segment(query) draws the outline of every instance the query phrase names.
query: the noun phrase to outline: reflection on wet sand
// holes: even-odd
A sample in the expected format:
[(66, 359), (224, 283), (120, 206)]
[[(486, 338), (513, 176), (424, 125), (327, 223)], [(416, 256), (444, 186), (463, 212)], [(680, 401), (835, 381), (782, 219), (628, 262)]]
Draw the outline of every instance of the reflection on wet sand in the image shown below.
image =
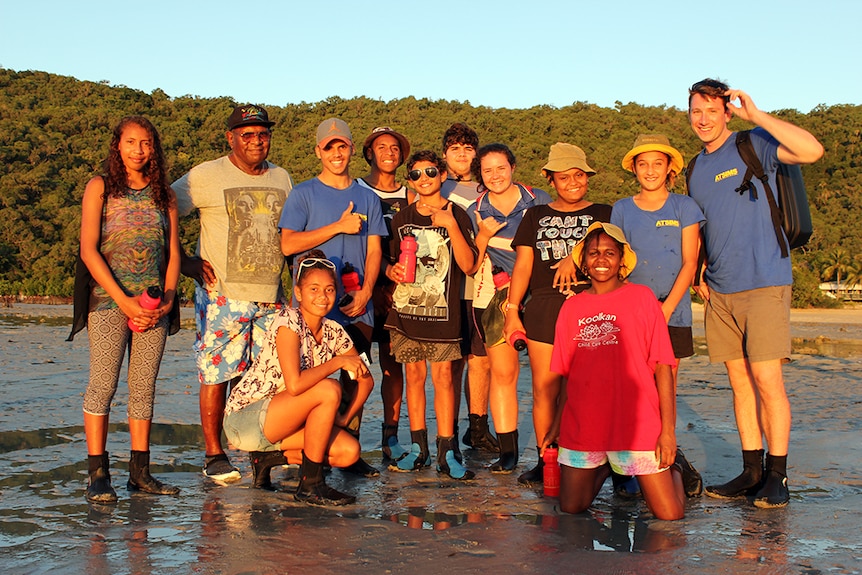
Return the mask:
[[(230, 452), (244, 474), (243, 481), (224, 488), (201, 476), (202, 444), (197, 411), (197, 387), (189, 352), (194, 335), (186, 329), (170, 339), (160, 375), (152, 442), (154, 471), (183, 490), (180, 497), (157, 497), (126, 492), (129, 449), (126, 423), (111, 424), (108, 440), (112, 478), (121, 501), (109, 506), (88, 505), (83, 498), (86, 469), (80, 398), (86, 383), (86, 338), (66, 344), (67, 326), (44, 321), (6, 320), (0, 315), (4, 401), (0, 419), (0, 530), (4, 573), (276, 573), (280, 572), (351, 573), (481, 572), (690, 573), (748, 572), (752, 573), (862, 573), (859, 527), (862, 523), (862, 422), (858, 398), (862, 396), (862, 351), (854, 341), (795, 355), (785, 372), (794, 415), (790, 508), (776, 512), (757, 510), (744, 501), (690, 500), (682, 522), (656, 522), (641, 501), (620, 501), (606, 485), (588, 513), (576, 516), (560, 514), (553, 500), (517, 485), (515, 476), (495, 476), (485, 469), (494, 458), (465, 449), (466, 464), (478, 474), (470, 485), (452, 481), (431, 469), (412, 474), (383, 473), (375, 480), (354, 478), (334, 469), (328, 477), (334, 487), (359, 497), (356, 505), (338, 509), (315, 508), (294, 502), (295, 469), (278, 469), (272, 474), (280, 492), (253, 491), (247, 454)], [(738, 472), (738, 440), (733, 422), (731, 396), (723, 369), (700, 356), (685, 361), (680, 387), (677, 439), (708, 481), (723, 481)], [(522, 468), (535, 462), (535, 439), (529, 436), (530, 382), (525, 378), (519, 385)], [(363, 435), (363, 454), (372, 464), (380, 465), (379, 437), (371, 431)], [(383, 407), (375, 391), (365, 413), (368, 430), (379, 430)], [(126, 396), (121, 386), (112, 409), (119, 419), (124, 417)], [(799, 346), (834, 345), (822, 338), (806, 337)]]

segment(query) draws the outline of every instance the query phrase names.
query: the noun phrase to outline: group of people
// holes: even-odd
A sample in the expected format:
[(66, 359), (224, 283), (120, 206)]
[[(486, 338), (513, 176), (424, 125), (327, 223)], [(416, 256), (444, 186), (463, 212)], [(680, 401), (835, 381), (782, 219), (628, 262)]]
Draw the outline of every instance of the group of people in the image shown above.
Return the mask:
[[(250, 454), (254, 488), (273, 489), (269, 470), (291, 462), (301, 466), (295, 499), (318, 505), (345, 505), (356, 499), (325, 484), (326, 466), (370, 478), (380, 472), (362, 458), (359, 440), (363, 406), (374, 386), (368, 367), (373, 342), (377, 342), (383, 404), (382, 447), (384, 462), (393, 472), (413, 472), (433, 465), (426, 421), (426, 379), (430, 368), (437, 428), (435, 470), (461, 482), (476, 476), (465, 464), (459, 444), (497, 454), (491, 473), (513, 473), (519, 461), (518, 406), (519, 349), (526, 347), (530, 361), (537, 464), (518, 477), (524, 485), (542, 483), (544, 450), (559, 444), (562, 511), (585, 511), (609, 475), (620, 495), (641, 495), (657, 519), (681, 519), (686, 497), (701, 494), (701, 478), (677, 446), (675, 428), (679, 360), (692, 355), (691, 286), (705, 302), (707, 342), (711, 360), (726, 364), (743, 454), (743, 473), (724, 484), (706, 486), (706, 495), (723, 498), (751, 497), (758, 507), (783, 507), (789, 502), (786, 465), (791, 414), (782, 378), (782, 364), (789, 356), (790, 260), (781, 256), (766, 200), (734, 193), (746, 170), (727, 124), (734, 115), (756, 125), (750, 136), (771, 180), (779, 163), (812, 163), (824, 152), (813, 135), (758, 109), (747, 94), (707, 78), (689, 89), (689, 123), (704, 146), (689, 180), (688, 196), (671, 191), (684, 166), (683, 155), (661, 134), (640, 134), (621, 164), (637, 178), (639, 192), (610, 206), (587, 200), (589, 180), (595, 173), (581, 147), (561, 142), (552, 145), (542, 172), (557, 197), (515, 181), (516, 157), (504, 143), (479, 146), (478, 134), (463, 123), (453, 124), (442, 137), (442, 154), (427, 149), (411, 153), (409, 139), (389, 127), (375, 128), (362, 143), (369, 174), (355, 179), (349, 169), (355, 146), (349, 126), (339, 118), (326, 119), (317, 129), (314, 152), (321, 162), (318, 176), (295, 186), (287, 171), (267, 161), (274, 124), (261, 106), (236, 106), (226, 122), (230, 155), (198, 165), (169, 186), (157, 130), (142, 116), (125, 117), (116, 127), (103, 173), (89, 181), (83, 199), (81, 258), (93, 278), (76, 286), (76, 313), (87, 313), (92, 371), (83, 406), (89, 465), (88, 501), (115, 502), (106, 447), (108, 416), (123, 357), (129, 349), (129, 426), (132, 442), (128, 488), (162, 495), (179, 492), (149, 473), (149, 433), (157, 372), (176, 302), (179, 273), (195, 278), (196, 359), (200, 384), (200, 414), (205, 443), (204, 475), (225, 484), (242, 477), (225, 452), (221, 439)], [(186, 255), (180, 246), (178, 220), (197, 209), (202, 233), (195, 256)], [(411, 442), (402, 447), (397, 430), (405, 395)], [(293, 293), (289, 300), (280, 282), (286, 259), (292, 262)], [(462, 438), (458, 428), (463, 378), (469, 425)], [(151, 285), (162, 297), (153, 310), (138, 298)], [(406, 166), (406, 187), (396, 176)]]

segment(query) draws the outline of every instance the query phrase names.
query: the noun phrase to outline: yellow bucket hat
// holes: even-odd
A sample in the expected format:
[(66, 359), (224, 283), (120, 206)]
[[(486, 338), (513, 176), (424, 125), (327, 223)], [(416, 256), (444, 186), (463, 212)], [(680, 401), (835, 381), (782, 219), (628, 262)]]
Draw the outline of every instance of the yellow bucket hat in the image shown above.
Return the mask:
[(615, 240), (623, 244), (624, 248), (621, 263), (620, 274), (624, 278), (631, 274), (635, 267), (637, 262), (637, 256), (628, 243), (622, 230), (617, 226), (609, 223), (601, 222), (593, 222), (588, 228), (586, 233), (583, 239), (573, 247), (572, 256), (575, 262), (576, 266), (580, 267), (582, 259), (584, 247), (584, 241), (593, 230), (602, 229), (609, 236)]
[(678, 150), (671, 146), (667, 137), (660, 134), (653, 134), (649, 135), (639, 135), (636, 139), (633, 147), (624, 157), (622, 161), (622, 166), (626, 171), (634, 172), (633, 165), (634, 158), (638, 155), (645, 152), (654, 151), (662, 152), (669, 155), (671, 159), (670, 164), (671, 171), (675, 172), (677, 175), (681, 173), (684, 163), (683, 156)]

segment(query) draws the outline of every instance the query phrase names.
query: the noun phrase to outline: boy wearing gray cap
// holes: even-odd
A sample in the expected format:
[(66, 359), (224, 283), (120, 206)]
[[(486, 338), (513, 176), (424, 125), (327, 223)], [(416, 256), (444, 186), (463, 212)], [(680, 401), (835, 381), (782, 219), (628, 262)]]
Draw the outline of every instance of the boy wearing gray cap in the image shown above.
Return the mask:
[[(380, 202), (375, 194), (350, 176), (349, 166), (354, 150), (352, 135), (347, 124), (339, 118), (329, 118), (318, 126), (314, 152), (321, 162), (321, 173), (316, 177), (297, 185), (284, 205), (278, 226), (281, 234), (281, 251), (286, 256), (302, 254), (312, 249), (320, 249), (336, 266), (339, 279), (337, 306), (327, 316), (345, 327), (353, 340), (356, 348), (360, 353), (369, 351), (373, 322), (372, 294), (380, 269), (382, 255), (381, 238), (388, 234), (383, 218)], [(375, 477), (380, 473), (361, 458), (346, 471), (368, 477)], [(359, 289), (344, 281), (352, 269), (358, 275)], [(350, 425), (349, 431), (359, 437), (359, 416)], [(348, 385), (345, 394), (352, 392)]]

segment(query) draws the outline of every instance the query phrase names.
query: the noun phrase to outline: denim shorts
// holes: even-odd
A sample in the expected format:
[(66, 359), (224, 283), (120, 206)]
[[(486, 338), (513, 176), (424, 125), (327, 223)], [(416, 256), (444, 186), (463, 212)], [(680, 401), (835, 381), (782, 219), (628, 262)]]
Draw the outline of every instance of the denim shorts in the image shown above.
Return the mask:
[(271, 398), (266, 398), (250, 404), (240, 410), (224, 415), (224, 432), (228, 441), (234, 448), (244, 451), (280, 451), (280, 446), (272, 443), (264, 436), (263, 428)]
[(575, 468), (586, 469), (594, 469), (609, 462), (613, 471), (622, 475), (649, 475), (659, 473), (667, 469), (659, 467), (659, 462), (656, 457), (655, 451), (576, 451), (560, 447), (558, 457), (560, 464)]

